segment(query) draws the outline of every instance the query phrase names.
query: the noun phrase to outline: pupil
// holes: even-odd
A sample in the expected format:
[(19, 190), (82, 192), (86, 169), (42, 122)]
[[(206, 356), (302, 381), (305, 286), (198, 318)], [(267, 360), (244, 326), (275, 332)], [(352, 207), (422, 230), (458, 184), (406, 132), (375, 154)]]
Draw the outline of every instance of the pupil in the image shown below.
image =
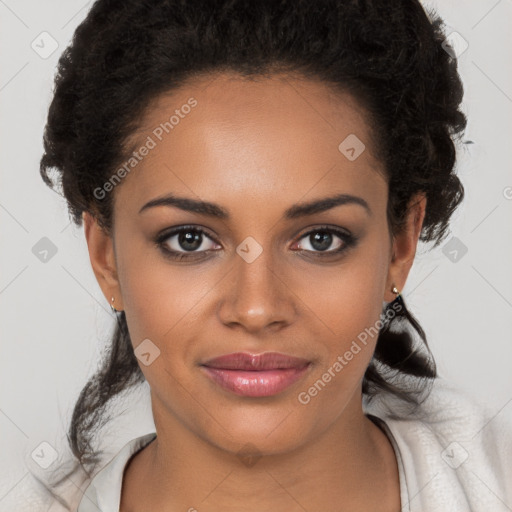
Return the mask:
[(322, 251), (328, 249), (332, 242), (332, 234), (324, 231), (320, 231), (310, 236), (310, 240), (313, 247), (317, 250)]
[[(193, 251), (198, 248), (201, 244), (201, 234), (197, 232), (191, 231), (188, 231), (179, 233), (179, 243), (181, 247), (185, 250)], [(191, 244), (192, 246), (187, 245)]]

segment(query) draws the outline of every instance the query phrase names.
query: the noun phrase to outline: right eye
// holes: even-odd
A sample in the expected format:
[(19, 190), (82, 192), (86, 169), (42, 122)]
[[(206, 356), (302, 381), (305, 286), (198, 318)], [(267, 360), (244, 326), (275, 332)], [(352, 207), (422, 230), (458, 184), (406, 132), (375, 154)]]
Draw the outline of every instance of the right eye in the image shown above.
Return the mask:
[[(191, 258), (198, 259), (194, 254), (206, 254), (218, 250), (211, 247), (217, 243), (210, 237), (206, 231), (200, 228), (191, 226), (181, 226), (158, 236), (156, 243), (160, 249), (164, 252), (165, 256), (178, 260)], [(206, 238), (210, 240), (210, 249), (209, 247)]]

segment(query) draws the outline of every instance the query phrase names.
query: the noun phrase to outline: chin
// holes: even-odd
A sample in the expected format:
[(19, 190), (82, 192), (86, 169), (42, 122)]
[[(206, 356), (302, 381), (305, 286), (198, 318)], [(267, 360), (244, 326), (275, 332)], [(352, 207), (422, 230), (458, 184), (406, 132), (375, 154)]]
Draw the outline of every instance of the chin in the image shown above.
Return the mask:
[(222, 423), (226, 430), (220, 429), (215, 432), (215, 439), (211, 438), (211, 443), (224, 450), (241, 455), (247, 454), (251, 458), (251, 453), (258, 456), (267, 455), (277, 455), (293, 451), (303, 445), (308, 436), (303, 421), (300, 427), (297, 421), (297, 415), (291, 413), (283, 408), (278, 413), (271, 411), (267, 414), (251, 412), (241, 416), (232, 415), (229, 419), (224, 419)]

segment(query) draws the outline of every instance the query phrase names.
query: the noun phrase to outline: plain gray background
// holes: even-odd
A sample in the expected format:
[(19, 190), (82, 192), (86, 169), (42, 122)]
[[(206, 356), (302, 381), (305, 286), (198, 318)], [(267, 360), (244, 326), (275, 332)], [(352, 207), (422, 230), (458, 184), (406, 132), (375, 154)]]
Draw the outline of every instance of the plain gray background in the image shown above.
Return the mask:
[[(114, 319), (91, 270), (83, 229), (70, 224), (64, 200), (45, 186), (39, 174), (43, 130), (50, 101), (56, 62), (91, 5), (78, 0), (28, 1), (0, 0), (1, 31), (0, 122), (2, 144), (0, 202), (1, 239), (0, 310), (1, 339), (0, 376), (0, 504), (3, 497), (26, 476), (32, 451), (45, 441), (60, 450), (73, 406), (114, 326)], [(435, 7), (445, 19), (449, 32), (456, 31), (470, 46), (457, 58), (465, 89), (464, 111), (469, 118), (465, 138), (475, 144), (458, 147), (457, 169), (466, 191), (465, 201), (452, 218), (451, 233), (442, 245), (429, 253), (421, 243), (403, 296), (425, 330), (440, 373), (500, 414), (512, 415), (512, 175), (510, 167), (512, 139), (511, 0), (441, 0), (423, 4)], [(132, 407), (123, 403), (127, 413), (117, 421), (112, 447), (121, 447), (130, 437), (143, 434), (152, 426), (146, 386)], [(32, 251), (44, 236), (55, 245), (57, 253), (44, 264)], [(59, 45), (50, 56), (40, 54), (51, 50), (52, 39)], [(455, 247), (458, 258), (453, 261)]]

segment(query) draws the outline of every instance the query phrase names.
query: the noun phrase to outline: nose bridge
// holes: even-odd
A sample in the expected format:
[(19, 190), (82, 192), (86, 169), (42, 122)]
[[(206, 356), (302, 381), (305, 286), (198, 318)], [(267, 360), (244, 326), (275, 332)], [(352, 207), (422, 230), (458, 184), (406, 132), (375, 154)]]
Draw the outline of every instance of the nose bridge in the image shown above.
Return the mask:
[(292, 295), (284, 282), (283, 276), (278, 275), (281, 267), (277, 265), (270, 249), (262, 250), (255, 259), (245, 258), (243, 250), (246, 249), (248, 254), (255, 249), (248, 240), (248, 245), (240, 244), (238, 251), (242, 256), (236, 254), (229, 282), (229, 286), (223, 299), (223, 305), (220, 311), (221, 319), (226, 324), (239, 324), (250, 330), (258, 330), (277, 323), (284, 324), (291, 322), (294, 311)]

